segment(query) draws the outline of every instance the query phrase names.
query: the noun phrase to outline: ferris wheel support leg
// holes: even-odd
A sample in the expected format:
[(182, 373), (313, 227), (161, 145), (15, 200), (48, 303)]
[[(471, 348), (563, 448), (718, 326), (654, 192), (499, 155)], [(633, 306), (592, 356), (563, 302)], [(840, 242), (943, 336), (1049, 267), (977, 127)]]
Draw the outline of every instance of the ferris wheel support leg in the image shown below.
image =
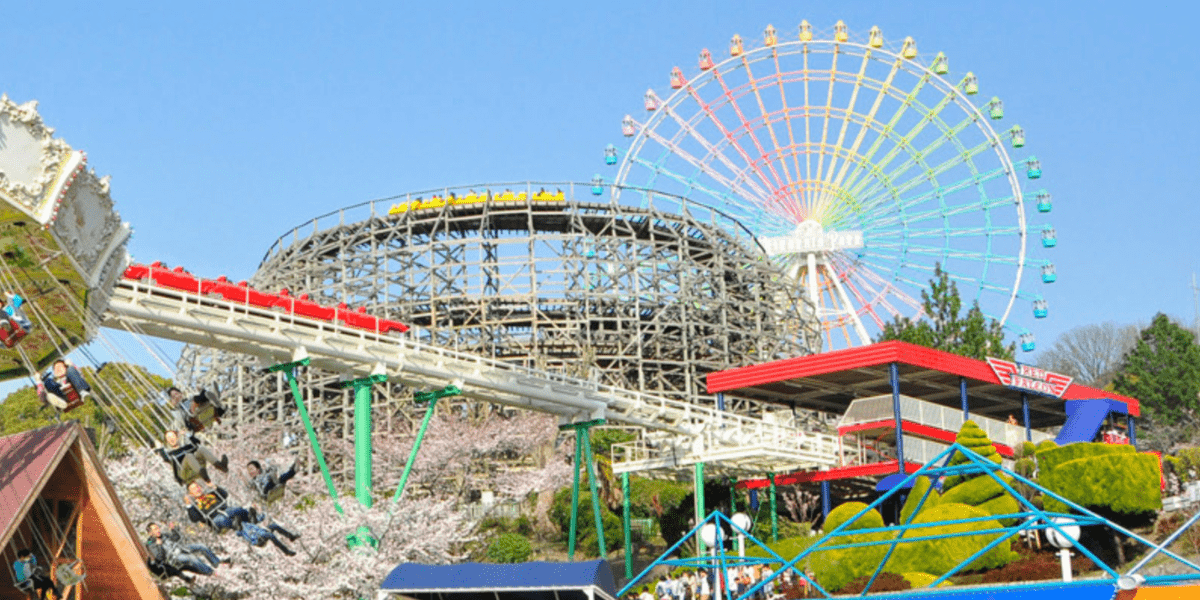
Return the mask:
[(806, 253), (808, 288), (808, 292), (809, 298), (813, 306), (814, 311), (818, 310), (819, 295), (817, 269), (816, 253)]
[(872, 343), (868, 333), (861, 319), (851, 303), (849, 298), (843, 287), (837, 274), (833, 269), (827, 267), (828, 274), (833, 283), (841, 302), (852, 321), (856, 333), (859, 337), (862, 344), (867, 345)]

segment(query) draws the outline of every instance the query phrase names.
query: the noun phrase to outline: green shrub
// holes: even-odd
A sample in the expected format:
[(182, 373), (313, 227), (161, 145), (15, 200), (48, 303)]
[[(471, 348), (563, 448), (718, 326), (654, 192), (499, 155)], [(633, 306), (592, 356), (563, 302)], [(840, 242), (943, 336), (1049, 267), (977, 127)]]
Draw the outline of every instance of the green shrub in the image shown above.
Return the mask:
[[(889, 572), (919, 572), (942, 575), (1004, 534), (993, 533), (920, 541), (900, 544), (886, 568)], [(984, 517), (990, 516), (984, 509), (968, 505), (943, 503), (919, 514), (913, 523), (919, 524)], [(939, 525), (909, 531), (907, 537), (924, 537), (1002, 528), (996, 519), (974, 522)], [(1005, 540), (964, 568), (964, 570), (975, 570), (999, 567), (1017, 559), (1018, 555), (1011, 550), (1011, 540)]]
[(686, 483), (673, 481), (648, 479), (631, 477), (630, 484), (630, 494), (631, 514), (636, 517), (645, 518), (658, 518), (658, 508), (665, 514), (670, 512), (679, 507), (682, 502), (693, 493), (692, 486)]
[[(942, 492), (941, 503), (957, 503), (978, 506), (989, 500), (1008, 492), (998, 482), (989, 475), (981, 475), (968, 480), (950, 490)], [(1000, 474), (999, 478), (1007, 484), (1011, 485), (1013, 481), (1008, 475)]]
[[(818, 582), (827, 589), (838, 590), (856, 579), (873, 574), (885, 555), (888, 546), (876, 545), (862, 547), (816, 551), (809, 557), (809, 563)], [(846, 502), (832, 510), (826, 519), (825, 532), (831, 532), (867, 506), (860, 502)], [(834, 546), (889, 539), (893, 534), (885, 532), (840, 535), (827, 541), (825, 546)], [(851, 531), (884, 526), (882, 517), (876, 510), (870, 510), (842, 531)]]
[[(846, 502), (835, 507), (826, 518), (823, 528), (826, 533), (831, 532), (863, 510), (867, 508), (867, 504), (860, 502)], [(844, 531), (884, 527), (884, 522), (882, 517), (876, 510), (872, 509), (849, 525)]]
[(512, 533), (504, 533), (497, 537), (487, 548), (487, 556), (490, 561), (496, 563), (520, 563), (528, 560), (532, 552), (532, 548), (529, 540), (520, 534)]
[[(920, 476), (914, 481), (914, 485), (907, 498), (902, 508), (900, 518), (900, 523), (908, 523), (910, 515), (914, 512), (931, 485), (929, 478), (924, 476)], [(941, 495), (935, 490), (930, 492), (921, 507), (922, 510), (926, 510), (940, 503)]]
[[(981, 428), (973, 421), (967, 419), (956, 436), (955, 442), (980, 455), (984, 458), (999, 464), (1002, 458), (992, 442)], [(943, 495), (965, 481), (979, 476), (977, 475), (953, 475), (945, 478), (943, 485)], [(971, 462), (962, 452), (955, 452), (949, 464), (953, 465), (967, 464)]]
[[(589, 492), (580, 492), (576, 547), (577, 552), (582, 552), (584, 556), (598, 556), (598, 542), (595, 530), (595, 521)], [(550, 520), (559, 527), (565, 538), (569, 533), (572, 489), (568, 487), (560, 490), (555, 494), (549, 513)], [(620, 519), (609, 511), (605, 505), (601, 504), (601, 514), (606, 544), (610, 550), (623, 541), (623, 527)]]
[(1066, 445), (1037, 451), (1036, 458), (1040, 472), (1044, 474), (1052, 471), (1060, 464), (1077, 459), (1115, 454), (1133, 454), (1137, 451), (1130, 445), (1118, 445), (1099, 443), (1074, 443)]
[(1187, 482), (1195, 479), (1200, 476), (1200, 448), (1194, 447), (1179, 450), (1176, 454), (1179, 464), (1176, 473), (1182, 482)]
[(1037, 446), (1030, 441), (1022, 441), (1014, 450), (1014, 458), (1026, 458), (1034, 456), (1037, 450)]
[[(908, 572), (901, 575), (910, 583), (912, 589), (916, 589), (929, 587), (936, 580), (938, 576), (926, 573), (918, 572)], [(952, 585), (948, 580), (941, 583), (938, 587), (944, 587)]]
[(1055, 441), (1050, 439), (1047, 439), (1040, 442), (1036, 445), (1036, 449), (1035, 453), (1045, 450), (1052, 449), (1058, 447), (1058, 445)]
[[(1158, 461), (1154, 455), (1129, 452), (1116, 452), (1106, 455), (1091, 455), (1060, 463), (1039, 478), (1043, 486), (1069, 500), (1122, 523), (1139, 523), (1151, 518), (1162, 506)], [(1067, 506), (1052, 498), (1045, 498), (1046, 509), (1052, 511), (1067, 511)], [(1113, 446), (1117, 448), (1131, 448), (1128, 446)]]
[[(993, 515), (998, 515), (1013, 514), (1024, 511), (1025, 507), (1015, 498), (1011, 495), (1006, 493), (978, 505), (977, 506), (982, 509)], [(1010, 517), (1000, 519), (1001, 523), (1006, 526), (1013, 526), (1019, 519)]]
[[(820, 539), (816, 536), (803, 535), (785, 538), (781, 538), (776, 542), (770, 542), (762, 539), (767, 546), (778, 555), (786, 559), (790, 559), (796, 556)], [(772, 557), (767, 551), (756, 545), (747, 544), (745, 552), (747, 556), (765, 558)]]

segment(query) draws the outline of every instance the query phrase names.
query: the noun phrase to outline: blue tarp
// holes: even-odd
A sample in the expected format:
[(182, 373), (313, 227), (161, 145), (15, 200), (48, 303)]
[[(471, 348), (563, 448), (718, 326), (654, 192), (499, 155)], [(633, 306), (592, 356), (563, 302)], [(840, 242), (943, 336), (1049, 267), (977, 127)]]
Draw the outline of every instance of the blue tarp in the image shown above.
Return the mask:
[(396, 593), (423, 600), (589, 600), (616, 599), (616, 589), (611, 569), (606, 561), (597, 560), (589, 562), (559, 563), (536, 562), (517, 564), (493, 564), (471, 563), (452, 565), (428, 565), (409, 563), (399, 565), (386, 577), (379, 590), (384, 593)]

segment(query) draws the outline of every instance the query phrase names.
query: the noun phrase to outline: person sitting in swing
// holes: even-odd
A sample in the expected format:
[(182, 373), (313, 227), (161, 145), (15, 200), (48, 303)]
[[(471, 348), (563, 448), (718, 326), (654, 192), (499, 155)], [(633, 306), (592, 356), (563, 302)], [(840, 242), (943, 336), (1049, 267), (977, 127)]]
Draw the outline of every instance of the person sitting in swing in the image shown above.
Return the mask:
[(91, 388), (78, 370), (64, 359), (59, 359), (53, 362), (50, 372), (44, 374), (38, 389), (39, 397), (43, 402), (63, 412), (71, 410), (83, 404), (86, 399), (91, 396)]
[(223, 454), (219, 461), (213, 452), (202, 444), (194, 435), (188, 435), (186, 439), (181, 439), (178, 432), (171, 430), (164, 433), (164, 446), (156, 450), (160, 456), (171, 465), (177, 482), (185, 486), (198, 478), (202, 478), (206, 481), (211, 482), (206, 466), (211, 464), (223, 473), (228, 471), (228, 457)]
[(178, 387), (169, 387), (167, 392), (174, 414), (176, 428), (180, 430), (187, 429), (193, 432), (199, 432), (212, 425), (214, 421), (218, 423), (226, 411), (213, 391), (202, 390), (192, 398), (187, 398)]
[(36, 558), (28, 548), (23, 548), (17, 551), (17, 559), (13, 564), (15, 586), (29, 598), (36, 596), (39, 600), (46, 600), (47, 596), (57, 599), (58, 597), (52, 581), (38, 565)]
[(0, 298), (0, 307), (4, 308), (0, 316), (0, 341), (7, 347), (12, 347), (32, 329), (32, 321), (22, 312), (21, 307), (25, 301), (19, 294), (6, 293), (6, 298)]
[[(188, 571), (203, 575), (211, 575), (221, 562), (213, 551), (203, 544), (185, 544), (176, 524), (170, 522), (168, 531), (164, 533), (160, 524), (152, 521), (146, 528), (150, 536), (146, 541), (146, 547), (152, 560), (182, 571)], [(205, 559), (210, 564), (205, 564)]]
[(265, 529), (257, 524), (264, 519), (251, 509), (230, 505), (228, 501), (228, 492), (219, 486), (208, 492), (197, 480), (188, 484), (186, 500), (189, 519), (194, 522), (206, 524), (218, 533), (228, 530), (235, 530), (236, 534), (254, 546), (261, 546), (269, 541), (288, 557), (297, 554), (285, 545), (275, 536), (276, 532), (293, 541), (301, 537), (272, 522)]
[(57, 584), (56, 590), (59, 596), (65, 598), (64, 590), (69, 590), (70, 587), (80, 584), (86, 579), (86, 573), (81, 559), (72, 560), (65, 557), (61, 557), (54, 560), (54, 566), (53, 570), (55, 581)]
[(282, 497), (285, 484), (296, 475), (296, 465), (294, 460), (287, 470), (279, 475), (275, 467), (269, 464), (265, 471), (258, 461), (252, 460), (247, 463), (248, 486), (255, 491), (261, 500), (267, 503), (274, 502)]

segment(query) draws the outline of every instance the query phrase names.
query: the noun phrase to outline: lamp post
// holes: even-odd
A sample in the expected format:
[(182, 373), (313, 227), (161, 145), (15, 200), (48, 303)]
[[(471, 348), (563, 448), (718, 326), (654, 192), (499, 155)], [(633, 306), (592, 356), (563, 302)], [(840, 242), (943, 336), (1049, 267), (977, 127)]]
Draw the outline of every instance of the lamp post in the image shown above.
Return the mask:
[(1071, 556), (1071, 549), (1079, 538), (1081, 532), (1080, 528), (1073, 519), (1059, 517), (1052, 520), (1054, 524), (1059, 525), (1058, 529), (1048, 527), (1046, 534), (1049, 543), (1060, 549), (1059, 553), (1062, 571), (1062, 578), (1064, 582), (1071, 582), (1073, 577), (1070, 560)]
[(742, 531), (748, 531), (751, 525), (751, 518), (744, 513), (738, 512), (731, 517), (731, 522), (737, 527), (737, 547), (739, 557), (745, 557), (745, 536)]

